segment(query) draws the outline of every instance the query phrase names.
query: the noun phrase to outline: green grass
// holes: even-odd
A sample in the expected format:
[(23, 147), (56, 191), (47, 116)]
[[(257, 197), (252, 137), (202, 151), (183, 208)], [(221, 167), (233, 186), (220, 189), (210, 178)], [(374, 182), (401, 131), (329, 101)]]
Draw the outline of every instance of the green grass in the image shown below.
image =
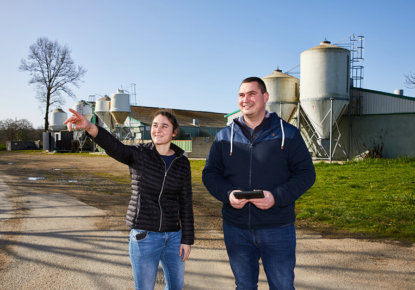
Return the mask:
[[(402, 241), (415, 242), (415, 158), (403, 158), (399, 159), (376, 159), (340, 164), (319, 163), (315, 165), (317, 174), (316, 184), (296, 202), (297, 219), (300, 226), (319, 231), (327, 234), (371, 238), (383, 238)], [(191, 160), (193, 183), (201, 182), (201, 174), (205, 161)]]
[(415, 242), (415, 158), (402, 158), (400, 159), (374, 159), (357, 162), (353, 162), (342, 164), (328, 164), (322, 163), (316, 164), (317, 179), (313, 187), (296, 202), (297, 214), (297, 219), (306, 226), (314, 229), (336, 233), (347, 233), (370, 238), (385, 238), (395, 240)]
[(202, 172), (205, 165), (205, 160), (190, 160), (191, 168), (192, 180), (192, 184), (199, 184), (203, 185), (202, 182)]

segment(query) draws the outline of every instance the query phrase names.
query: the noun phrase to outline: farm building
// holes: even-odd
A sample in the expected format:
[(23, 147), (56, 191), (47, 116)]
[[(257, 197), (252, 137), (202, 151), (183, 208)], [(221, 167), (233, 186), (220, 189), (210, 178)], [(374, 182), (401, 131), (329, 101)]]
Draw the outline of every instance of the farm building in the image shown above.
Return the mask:
[[(415, 98), (404, 96), (403, 90), (396, 90), (394, 94), (362, 88), (363, 67), (360, 63), (363, 59), (363, 36), (351, 39), (351, 43), (347, 48), (332, 44), (326, 40), (314, 47), (300, 54), (300, 79), (278, 69), (263, 78), (270, 96), (267, 105), (267, 110), (276, 113), (286, 121), (298, 127), (314, 159), (345, 160), (367, 156), (391, 158), (408, 156), (415, 157)], [(125, 143), (149, 142), (152, 114), (160, 108), (131, 105), (130, 94), (119, 89), (117, 93), (90, 102), (80, 101), (73, 107), (91, 120), (104, 127)], [(192, 157), (206, 157), (213, 139), (217, 132), (242, 113), (238, 110), (227, 115), (220, 113), (173, 109), (179, 121), (180, 129), (178, 139), (173, 141), (184, 149)], [(62, 121), (68, 116), (61, 110), (57, 110), (51, 114), (50, 129), (50, 136), (58, 141), (72, 139), (65, 136)], [(73, 138), (79, 141), (81, 148), (86, 137), (80, 132), (75, 132)]]
[[(267, 111), (275, 112), (286, 121), (300, 128), (303, 137), (314, 159), (347, 160), (359, 156), (381, 156), (387, 158), (406, 157), (415, 157), (415, 98), (404, 96), (402, 90), (397, 90), (394, 94), (361, 88), (359, 87), (362, 76), (353, 64), (360, 59), (354, 55), (356, 51), (333, 45), (325, 40), (319, 45), (301, 53), (300, 72), (300, 80), (279, 70), (263, 78), (270, 96), (267, 105)], [(231, 123), (233, 119), (241, 114), (239, 110), (227, 115), (227, 124)]]

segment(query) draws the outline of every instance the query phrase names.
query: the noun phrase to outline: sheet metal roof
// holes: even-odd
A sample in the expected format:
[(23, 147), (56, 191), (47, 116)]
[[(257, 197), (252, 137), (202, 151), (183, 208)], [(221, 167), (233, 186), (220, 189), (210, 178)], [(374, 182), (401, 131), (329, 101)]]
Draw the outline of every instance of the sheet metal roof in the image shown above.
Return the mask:
[[(226, 119), (225, 117), (226, 113), (219, 113), (211, 112), (197, 111), (177, 109), (171, 109), (175, 114), (180, 126), (193, 126), (193, 119), (197, 119), (199, 126), (204, 127), (217, 127), (221, 128), (226, 126)], [(163, 108), (155, 107), (131, 106), (131, 112), (130, 116), (135, 119), (143, 123), (147, 124), (151, 124), (153, 117), (153, 113), (158, 110)]]
[(411, 113), (415, 113), (415, 98), (394, 94), (372, 90), (357, 88), (352, 88), (351, 93), (352, 96), (360, 98), (360, 105), (359, 110), (360, 114), (364, 115), (369, 114), (390, 114)]

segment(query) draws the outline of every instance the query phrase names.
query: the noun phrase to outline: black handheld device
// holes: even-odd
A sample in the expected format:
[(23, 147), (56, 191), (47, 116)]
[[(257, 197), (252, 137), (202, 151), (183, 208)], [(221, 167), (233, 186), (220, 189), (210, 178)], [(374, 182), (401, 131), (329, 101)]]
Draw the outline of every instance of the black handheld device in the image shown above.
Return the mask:
[(245, 199), (260, 198), (264, 198), (264, 195), (262, 190), (254, 190), (252, 191), (242, 191), (234, 192), (234, 194), (235, 198), (240, 199)]

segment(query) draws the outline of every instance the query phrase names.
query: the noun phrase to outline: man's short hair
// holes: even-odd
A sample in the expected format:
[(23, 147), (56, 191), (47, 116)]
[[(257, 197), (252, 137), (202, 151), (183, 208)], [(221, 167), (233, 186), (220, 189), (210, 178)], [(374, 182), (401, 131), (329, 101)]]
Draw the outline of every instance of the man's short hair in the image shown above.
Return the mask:
[(262, 93), (266, 93), (267, 91), (266, 86), (264, 82), (261, 78), (257, 77), (249, 77), (245, 79), (241, 82), (241, 86), (244, 83), (257, 82), (258, 85)]

